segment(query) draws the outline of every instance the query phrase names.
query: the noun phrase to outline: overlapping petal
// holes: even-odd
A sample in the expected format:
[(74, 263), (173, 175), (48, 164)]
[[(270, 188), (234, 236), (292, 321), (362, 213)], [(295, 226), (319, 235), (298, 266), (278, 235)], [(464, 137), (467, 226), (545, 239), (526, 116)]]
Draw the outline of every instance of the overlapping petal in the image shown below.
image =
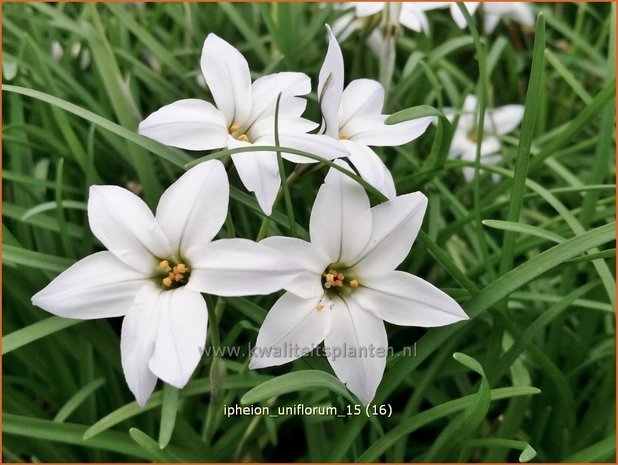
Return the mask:
[(158, 313), (155, 309), (157, 301), (161, 292), (152, 282), (143, 287), (137, 295), (133, 304), (128, 311), (123, 321), (121, 333), (121, 360), (126, 381), (138, 404), (143, 407), (155, 388), (157, 377), (149, 368), (149, 362), (154, 352), (157, 335), (158, 319)]
[(306, 74), (297, 72), (281, 72), (258, 78), (252, 85), (252, 109), (250, 121), (254, 121), (269, 116), (274, 115), (275, 111), (277, 99), (280, 93), (282, 95), (279, 107), (279, 115), (284, 116), (288, 115), (300, 117), (306, 108), (306, 99), (299, 97), (308, 94), (311, 90), (311, 83), (310, 79)]
[(221, 296), (262, 295), (270, 294), (283, 288), (300, 274), (304, 270), (289, 260), (282, 254), (273, 249), (246, 239), (223, 239), (212, 242), (203, 248), (199, 256), (192, 260), (192, 270), (190, 279), (187, 287), (193, 290)]
[(156, 219), (168, 238), (172, 247), (184, 257), (189, 257), (205, 246), (214, 238), (221, 228), (226, 219), (229, 193), (229, 185), (227, 175), (223, 164), (217, 160), (211, 160), (200, 164), (187, 171), (173, 184), (162, 195), (156, 211)]
[(330, 329), (330, 309), (326, 306), (318, 308), (321, 296), (305, 299), (301, 298), (287, 291), (273, 306), (268, 313), (260, 329), (249, 367), (253, 369), (280, 365), (292, 361), (309, 352), (324, 340)]
[(344, 300), (337, 297), (333, 299), (334, 306), (331, 312), (331, 329), (323, 342), (328, 355), (328, 360), (338, 378), (365, 404), (369, 404), (373, 399), (386, 365), (386, 357), (388, 344), (386, 331), (382, 320), (376, 316), (360, 307), (353, 299)]
[[(276, 198), (280, 185), (280, 177), (277, 159), (275, 152), (261, 151), (252, 151), (232, 154), (231, 158), (243, 184), (249, 191), (254, 192), (259, 205), (263, 212), (268, 216), (272, 213), (272, 207)], [(230, 138), (229, 148), (247, 147), (251, 147), (252, 144)]]
[[(310, 234), (312, 243), (326, 254), (332, 263), (351, 260), (356, 257), (365, 249), (372, 232), (372, 220), (369, 200), (362, 186), (347, 176), (335, 169), (331, 168), (316, 197), (310, 217)], [(350, 166), (338, 160), (338, 165), (349, 170)]]
[(417, 138), (424, 133), (433, 119), (432, 117), (424, 117), (395, 124), (384, 124), (388, 115), (381, 115), (377, 114), (359, 116), (351, 119), (340, 129), (340, 133), (344, 134), (349, 139), (361, 144), (376, 146), (396, 146), (405, 144)]
[(153, 374), (167, 383), (178, 388), (184, 387), (197, 366), (202, 356), (206, 340), (208, 317), (206, 304), (202, 296), (197, 292), (193, 292), (185, 286), (180, 288), (160, 293), (152, 310), (158, 314), (157, 336), (154, 351), (149, 363), (149, 367)]
[(157, 264), (159, 259), (171, 255), (173, 249), (153, 215), (151, 211), (141, 199), (126, 189), (115, 186), (91, 186), (88, 204), (88, 216), (91, 229), (94, 235), (102, 242), (104, 246), (126, 265), (145, 274), (149, 275)]
[(354, 142), (350, 140), (342, 141), (349, 152), (348, 159), (354, 166), (362, 178), (390, 199), (394, 198), (396, 194), (393, 177), (388, 169), (377, 154), (370, 148), (365, 145)]
[(128, 311), (139, 291), (149, 282), (148, 276), (132, 268), (128, 267), (110, 252), (105, 251), (93, 254), (77, 262), (58, 276), (43, 289), (32, 297), (33, 304), (53, 314), (67, 318), (90, 319), (122, 316)]
[(260, 244), (270, 247), (280, 252), (290, 260), (297, 264), (303, 271), (298, 277), (285, 286), (286, 290), (290, 291), (303, 298), (308, 298), (322, 295), (324, 291), (321, 282), (321, 275), (330, 263), (328, 257), (319, 249), (311, 243), (295, 238), (276, 236), (267, 238), (261, 241)]
[(416, 32), (423, 32), (429, 35), (429, 23), (426, 15), (422, 9), (415, 3), (411, 2), (407, 2), (402, 4), (399, 20), (400, 23), (407, 28)]
[(339, 111), (339, 123), (340, 127), (344, 127), (350, 120), (358, 116), (373, 115), (380, 114), (382, 110), (384, 102), (384, 88), (379, 82), (369, 79), (357, 79), (350, 82), (346, 87), (342, 95), (341, 105)]
[(139, 124), (139, 134), (164, 144), (189, 150), (206, 150), (224, 147), (227, 142), (227, 126), (224, 115), (210, 103), (199, 99), (183, 99), (164, 106), (150, 115)]

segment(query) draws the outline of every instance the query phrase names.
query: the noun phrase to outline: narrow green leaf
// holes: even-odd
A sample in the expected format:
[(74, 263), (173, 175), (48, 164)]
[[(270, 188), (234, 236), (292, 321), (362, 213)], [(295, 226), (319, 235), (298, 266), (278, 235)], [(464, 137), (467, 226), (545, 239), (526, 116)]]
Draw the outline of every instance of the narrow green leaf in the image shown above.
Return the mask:
[[(394, 444), (403, 437), (410, 434), (428, 424), (464, 409), (470, 405), (476, 395), (475, 393), (458, 399), (452, 400), (431, 408), (403, 421), (393, 428), (380, 438), (372, 443), (370, 447), (357, 458), (356, 462), (374, 462)], [(542, 392), (538, 389), (533, 387), (509, 387), (490, 390), (490, 400), (494, 401), (512, 397), (534, 395)]]
[(557, 234), (539, 227), (525, 224), (507, 221), (495, 220), (483, 220), (482, 223), (488, 227), (501, 230), (521, 233), (539, 237), (557, 243), (562, 243), (567, 239)]
[(615, 461), (616, 445), (616, 434), (613, 432), (605, 438), (598, 442), (569, 456), (563, 460), (563, 462), (570, 463), (591, 463), (605, 461)]
[(149, 436), (137, 428), (134, 427), (129, 429), (129, 434), (136, 444), (140, 446), (146, 453), (153, 462), (183, 462), (180, 458), (169, 452), (161, 450), (156, 442)]
[(57, 413), (52, 421), (61, 423), (65, 421), (78, 407), (94, 393), (97, 389), (105, 384), (105, 378), (97, 378), (84, 386), (73, 395), (63, 406)]
[(84, 211), (87, 211), (87, 205), (85, 202), (69, 200), (62, 200), (59, 202), (54, 201), (52, 202), (45, 202), (40, 204), (25, 211), (21, 218), (21, 221), (26, 221), (32, 217), (41, 213), (57, 209), (57, 203), (60, 203), (61, 208), (72, 209), (76, 209)]
[(538, 454), (530, 445), (530, 444), (524, 441), (514, 440), (499, 438), (482, 438), (480, 439), (475, 439), (469, 440), (464, 443), (464, 447), (499, 447), (522, 450), (518, 460), (522, 463), (527, 462), (534, 458)]
[(126, 434), (115, 432), (106, 432), (95, 438), (84, 440), (83, 435), (86, 427), (82, 425), (63, 423), (57, 423), (52, 421), (26, 417), (7, 413), (3, 413), (3, 434), (22, 436), (38, 440), (45, 440), (77, 445), (82, 447), (106, 450), (144, 459), (151, 459), (150, 455), (140, 447), (133, 443)]
[[(17, 330), (3, 337), (2, 342), (2, 356), (28, 344), (67, 328), (83, 322), (84, 320), (69, 319), (53, 316)], [(6, 255), (6, 245), (4, 245), (4, 252)]]
[(20, 247), (3, 244), (3, 262), (12, 263), (51, 272), (59, 273), (65, 270), (73, 264), (73, 260), (24, 249)]
[(168, 445), (171, 438), (176, 420), (178, 409), (179, 390), (171, 385), (164, 383), (163, 390), (163, 395), (161, 413), (161, 423), (159, 433), (158, 443), (160, 448), (163, 449)]
[(399, 111), (389, 116), (385, 121), (387, 125), (399, 123), (425, 117), (444, 117), (444, 114), (432, 106), (426, 105), (419, 105)]
[(179, 150), (168, 147), (160, 144), (142, 136), (96, 114), (64, 100), (42, 92), (18, 86), (8, 85), (3, 85), (1, 90), (28, 96), (55, 106), (71, 113), (115, 134), (128, 141), (145, 149), (179, 167), (183, 167), (191, 158)]
[[(506, 221), (514, 223), (519, 222), (527, 176), (530, 154), (540, 99), (540, 95), (544, 85), (543, 75), (544, 71), (545, 25), (544, 15), (540, 13), (536, 21), (534, 47), (533, 48), (531, 72), (526, 95), (524, 111), (519, 142), (517, 149), (512, 187)], [(515, 252), (515, 233), (506, 229), (503, 237), (501, 258), (498, 273), (503, 274), (512, 268)]]
[[(84, 439), (88, 439), (100, 434), (119, 423), (135, 416), (156, 408), (162, 405), (162, 391), (158, 391), (153, 393), (144, 406), (140, 407), (136, 402), (132, 402), (121, 407), (102, 418), (83, 432)], [(253, 387), (271, 378), (268, 376), (251, 374), (253, 375), (233, 375), (227, 376), (224, 382), (224, 389), (244, 389)], [(190, 381), (184, 389), (179, 392), (179, 397), (182, 398), (209, 393), (211, 390), (211, 384), (209, 378)]]
[(325, 388), (355, 403), (357, 402), (351, 395), (343, 383), (333, 376), (327, 373), (317, 370), (303, 370), (282, 375), (267, 381), (255, 387), (246, 393), (241, 398), (241, 403), (246, 405), (256, 403), (285, 394), (308, 389)]

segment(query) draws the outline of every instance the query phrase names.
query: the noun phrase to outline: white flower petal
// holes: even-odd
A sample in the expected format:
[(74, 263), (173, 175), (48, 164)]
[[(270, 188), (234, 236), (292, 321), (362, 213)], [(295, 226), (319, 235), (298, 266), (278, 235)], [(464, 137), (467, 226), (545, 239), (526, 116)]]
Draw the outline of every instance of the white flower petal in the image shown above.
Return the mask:
[(196, 166), (186, 172), (164, 192), (159, 202), (156, 213), (156, 219), (169, 240), (174, 250), (179, 252), (184, 258), (190, 258), (194, 249), (202, 247), (209, 243), (217, 234), (225, 221), (227, 213), (229, 194), (229, 185), (227, 175), (223, 164), (217, 160), (210, 160)]
[(309, 242), (296, 238), (280, 236), (274, 236), (263, 239), (259, 244), (275, 249), (297, 264), (303, 269), (314, 273), (321, 274), (330, 263), (328, 257), (319, 249)]
[(295, 238), (278, 236), (265, 238), (259, 243), (277, 250), (304, 270), (296, 279), (286, 285), (285, 289), (303, 298), (307, 298), (322, 295), (324, 291), (321, 281), (321, 275), (330, 263), (328, 258), (318, 249), (312, 243)]
[(280, 73), (268, 75), (257, 79), (252, 85), (252, 93), (253, 103), (251, 117), (248, 119), (253, 122), (266, 116), (274, 115), (276, 107), (276, 102), (280, 92), (282, 96), (279, 107), (279, 116), (290, 115), (300, 117), (306, 108), (306, 99), (297, 96), (302, 96), (311, 92), (311, 83), (310, 79), (306, 74), (297, 72), (282, 72)]
[(476, 95), (467, 95), (465, 99), (461, 110), (461, 114), (459, 118), (458, 127), (461, 126), (462, 130), (466, 130), (466, 133), (472, 131), (477, 127), (478, 119), (478, 101)]
[(376, 273), (392, 271), (403, 261), (409, 252), (422, 224), (427, 204), (427, 199), (420, 191), (400, 196), (372, 208), (373, 222), (373, 228), (370, 240), (355, 268), (360, 278), (365, 274), (372, 275)]
[(339, 114), (339, 124), (342, 128), (351, 119), (357, 116), (372, 115), (381, 114), (384, 102), (384, 88), (379, 82), (369, 79), (356, 79), (349, 83), (343, 92)]
[[(272, 213), (272, 207), (276, 198), (280, 185), (280, 177), (276, 154), (273, 152), (259, 152), (247, 152), (232, 154), (231, 157), (240, 178), (247, 190), (254, 192), (259, 205), (263, 212), (268, 216)], [(246, 147), (251, 147), (252, 144), (240, 141), (230, 138), (229, 148)]]
[(317, 93), (321, 108), (323, 120), (326, 126), (325, 134), (338, 139), (338, 113), (343, 91), (344, 75), (344, 64), (341, 50), (334, 35), (327, 25), (327, 31), (329, 39), (328, 49), (322, 66), (319, 73), (319, 80)]
[(399, 22), (405, 27), (416, 32), (423, 32), (427, 34), (429, 33), (429, 23), (426, 15), (418, 5), (406, 2), (402, 4), (401, 13), (400, 12)]
[[(311, 212), (310, 225), (310, 233), (311, 241), (315, 247), (323, 251), (333, 263), (342, 262), (346, 263), (357, 257), (365, 248), (371, 235), (372, 227), (372, 216), (368, 197), (361, 185), (332, 167), (319, 190)], [(339, 166), (350, 169), (346, 163), (338, 161)]]
[[(466, 20), (463, 14), (456, 3), (450, 3), (450, 11), (453, 19), (459, 28), (462, 29), (466, 28), (467, 24)], [(462, 2), (471, 16), (474, 14), (479, 5), (479, 2)]]
[(524, 105), (513, 104), (497, 108), (488, 112), (485, 119), (486, 123), (485, 127), (492, 132), (499, 135), (508, 134), (517, 128), (520, 124), (522, 120), (524, 111)]
[(119, 260), (110, 252), (105, 251), (93, 254), (79, 261), (58, 276), (43, 289), (32, 297), (32, 304), (61, 317), (80, 319), (90, 319), (122, 316), (128, 311), (140, 289), (149, 282), (147, 276), (127, 266)]
[(127, 265), (147, 275), (151, 274), (159, 259), (169, 256), (174, 251), (150, 210), (140, 198), (126, 189), (115, 186), (91, 186), (88, 204), (88, 216), (91, 229), (93, 233), (110, 252)]
[(330, 328), (330, 310), (327, 306), (318, 307), (322, 296), (306, 299), (302, 299), (287, 291), (273, 306), (268, 313), (260, 329), (250, 363), (248, 368), (255, 369), (280, 365), (292, 361), (309, 352), (323, 341)]
[(350, 2), (355, 6), (355, 10), (356, 16), (361, 17), (371, 16), (380, 12), (385, 8), (385, 2)]
[[(305, 134), (297, 133), (293, 134), (285, 133), (280, 135), (280, 145), (283, 147), (293, 148), (299, 150), (330, 160), (349, 155), (344, 146), (337, 140), (325, 135)], [(296, 163), (318, 163), (318, 160), (294, 154), (283, 152), (282, 157), (289, 161)]]
[(350, 12), (338, 17), (339, 18), (335, 19), (331, 26), (333, 33), (337, 38), (339, 42), (343, 42), (353, 33), (357, 30), (361, 29), (362, 25), (361, 21), (359, 21), (354, 12)]
[(348, 389), (358, 397), (363, 404), (369, 404), (373, 399), (384, 372), (388, 347), (387, 335), (382, 320), (361, 308), (353, 299), (343, 300), (337, 297), (332, 300), (335, 304), (331, 312), (331, 329), (325, 339), (324, 343), (328, 356), (328, 360), (338, 378), (347, 385)]
[(208, 102), (196, 99), (186, 99), (164, 106), (150, 115), (140, 123), (138, 131), (141, 135), (152, 139), (164, 144), (189, 150), (206, 150), (224, 147), (227, 141), (227, 126), (223, 114)]
[[(269, 116), (256, 121), (247, 132), (249, 139), (256, 145), (275, 145), (275, 116)], [(280, 115), (281, 117), (277, 120), (278, 126), (278, 130), (280, 137), (280, 142), (284, 134), (294, 135), (299, 134), (303, 135), (308, 132), (316, 129), (319, 125), (311, 121), (301, 117), (288, 115)]]
[(192, 291), (185, 286), (172, 290), (164, 291), (159, 294), (154, 311), (158, 313), (157, 337), (154, 352), (149, 363), (149, 368), (158, 378), (179, 389), (184, 387), (198, 365), (203, 353), (206, 340), (208, 319), (206, 303), (200, 293)]
[(237, 49), (211, 32), (207, 37), (204, 43), (201, 59), (201, 67), (204, 77), (218, 108), (225, 116), (228, 127), (235, 124), (241, 127), (246, 123), (251, 113), (252, 94), (251, 89), (251, 77), (247, 61)]
[(123, 371), (128, 385), (138, 404), (143, 407), (155, 388), (157, 376), (151, 372), (148, 366), (154, 351), (157, 332), (158, 314), (156, 310), (157, 300), (161, 291), (151, 282), (142, 288), (126, 315), (123, 321), (121, 333), (121, 356)]
[(349, 139), (362, 144), (373, 146), (396, 146), (405, 144), (417, 138), (423, 134), (433, 119), (432, 117), (424, 117), (396, 124), (388, 124), (383, 123), (389, 115), (365, 115), (356, 117), (350, 120), (345, 126), (341, 128), (341, 132)]
[(396, 194), (393, 177), (388, 169), (377, 154), (370, 148), (364, 145), (349, 140), (347, 141), (342, 141), (348, 150), (350, 154), (348, 158), (357, 170), (362, 178), (390, 199), (394, 198)]
[(200, 255), (192, 263), (193, 267), (190, 279), (187, 286), (191, 289), (210, 294), (222, 296), (266, 295), (277, 291), (285, 287), (303, 271), (301, 267), (288, 260), (284, 255), (273, 249), (246, 239), (223, 239), (212, 242), (204, 247)]
[(511, 3), (512, 11), (512, 18), (522, 24), (530, 27), (534, 27), (535, 23), (535, 15), (532, 6), (524, 3)]
[(468, 318), (459, 304), (452, 298), (428, 282), (416, 276), (400, 271), (392, 271), (388, 273), (381, 273), (363, 279), (359, 288), (354, 292), (353, 297), (358, 304), (378, 317), (393, 324), (405, 326), (433, 327), (451, 324)]
[[(493, 32), (498, 24), (501, 18), (502, 17), (498, 14), (489, 13), (486, 11), (484, 11), (483, 18), (484, 18), (484, 29), (487, 34), (489, 34)], [(484, 6), (484, 10), (486, 9)]]

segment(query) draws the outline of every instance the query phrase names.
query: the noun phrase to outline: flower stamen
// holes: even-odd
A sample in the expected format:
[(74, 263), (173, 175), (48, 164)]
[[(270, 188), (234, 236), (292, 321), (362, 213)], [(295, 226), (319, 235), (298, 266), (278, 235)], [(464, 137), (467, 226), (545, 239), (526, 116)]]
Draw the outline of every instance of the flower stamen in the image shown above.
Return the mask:
[(323, 287), (328, 290), (328, 289), (339, 288), (343, 288), (347, 285), (351, 288), (356, 288), (360, 285), (357, 279), (352, 279), (348, 276), (346, 277), (345, 273), (339, 271), (333, 267), (331, 267), (326, 271), (322, 274), (323, 278)]
[(159, 276), (161, 286), (165, 289), (174, 289), (187, 284), (190, 273), (189, 269), (185, 263), (179, 263), (171, 265), (169, 259), (164, 259), (159, 264), (157, 269), (154, 274)]

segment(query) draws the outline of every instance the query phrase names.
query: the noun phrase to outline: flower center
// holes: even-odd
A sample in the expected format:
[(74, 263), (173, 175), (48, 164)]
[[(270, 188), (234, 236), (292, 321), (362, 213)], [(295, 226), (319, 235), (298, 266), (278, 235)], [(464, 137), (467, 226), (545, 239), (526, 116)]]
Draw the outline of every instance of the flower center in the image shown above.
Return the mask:
[[(332, 290), (339, 294), (343, 291), (349, 292), (353, 289), (358, 288), (360, 284), (358, 280), (351, 275), (351, 270), (340, 268), (341, 272), (331, 265), (326, 269), (322, 275), (322, 284), (325, 290)], [(343, 271), (348, 274), (346, 277)]]
[(240, 126), (236, 124), (232, 124), (228, 129), (229, 134), (234, 138), (240, 141), (246, 142), (250, 141), (249, 140), (248, 136), (244, 132), (240, 130)]
[(342, 140), (348, 140), (348, 138), (347, 134), (346, 134), (342, 132), (340, 132), (339, 135), (339, 139)]
[(164, 259), (159, 264), (155, 272), (156, 278), (161, 280), (160, 283), (161, 288), (165, 290), (169, 290), (178, 288), (187, 284), (190, 276), (190, 268), (184, 263), (180, 262), (176, 263), (170, 259)]
[[(476, 143), (478, 140), (478, 136), (477, 132), (478, 132), (477, 128), (474, 128), (473, 130), (469, 132), (467, 136), (468, 140), (474, 143)], [(483, 134), (483, 138), (482, 141), (486, 140), (487, 137), (486, 134)]]

